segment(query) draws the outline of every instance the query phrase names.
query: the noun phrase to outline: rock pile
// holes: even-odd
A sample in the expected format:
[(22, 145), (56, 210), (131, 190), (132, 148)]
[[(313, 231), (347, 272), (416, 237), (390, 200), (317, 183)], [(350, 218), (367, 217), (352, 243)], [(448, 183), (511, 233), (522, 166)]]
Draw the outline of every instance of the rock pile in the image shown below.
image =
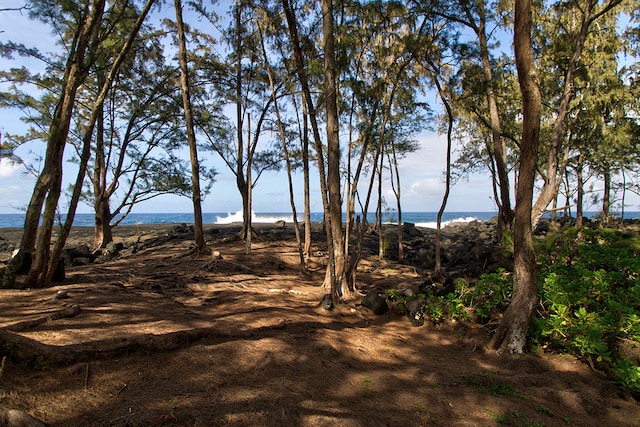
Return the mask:
[[(451, 272), (463, 272), (467, 275), (478, 275), (483, 272), (495, 270), (502, 262), (497, 237), (497, 219), (493, 219), (486, 221), (474, 221), (462, 223), (452, 223), (441, 229), (441, 264), (444, 269)], [(403, 243), (405, 258), (404, 263), (427, 269), (434, 269), (436, 260), (435, 255), (436, 230), (427, 228), (419, 228), (411, 224), (405, 223), (403, 227)], [(394, 240), (390, 243), (390, 255), (397, 255), (397, 239), (393, 238), (394, 234), (390, 233), (389, 238)]]

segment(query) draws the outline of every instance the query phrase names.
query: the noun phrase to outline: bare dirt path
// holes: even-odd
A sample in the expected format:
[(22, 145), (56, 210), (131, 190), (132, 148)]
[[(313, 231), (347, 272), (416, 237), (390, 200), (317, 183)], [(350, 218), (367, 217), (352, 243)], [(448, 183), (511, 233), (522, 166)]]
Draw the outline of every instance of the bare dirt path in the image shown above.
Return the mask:
[[(208, 235), (208, 244), (223, 255), (221, 260), (189, 258), (189, 239), (171, 238), (120, 259), (101, 264), (68, 268), (65, 282), (50, 289), (0, 290), (0, 328), (7, 328), (79, 305), (78, 315), (53, 320), (13, 333), (42, 346), (44, 353), (60, 355), (60, 361), (31, 360), (31, 368), (7, 359), (0, 381), (0, 407), (19, 409), (52, 426), (205, 426), (224, 425), (247, 426), (497, 426), (640, 426), (640, 404), (612, 385), (608, 379), (572, 357), (550, 355), (500, 356), (482, 349), (488, 338), (483, 328), (465, 323), (412, 327), (408, 319), (393, 309), (379, 317), (359, 305), (358, 298), (329, 313), (318, 306), (326, 290), (320, 286), (324, 276), (321, 238), (316, 238), (314, 273), (304, 277), (299, 271), (293, 235), (265, 228), (254, 241), (252, 256), (246, 256), (241, 242), (225, 242), (221, 229)], [(394, 288), (401, 282), (422, 283), (421, 273), (410, 267), (368, 257), (358, 275), (360, 290)], [(125, 242), (168, 234), (167, 227), (116, 228), (116, 239)], [(72, 242), (91, 241), (90, 230), (77, 230)], [(10, 231), (0, 230), (0, 236), (10, 240)]]

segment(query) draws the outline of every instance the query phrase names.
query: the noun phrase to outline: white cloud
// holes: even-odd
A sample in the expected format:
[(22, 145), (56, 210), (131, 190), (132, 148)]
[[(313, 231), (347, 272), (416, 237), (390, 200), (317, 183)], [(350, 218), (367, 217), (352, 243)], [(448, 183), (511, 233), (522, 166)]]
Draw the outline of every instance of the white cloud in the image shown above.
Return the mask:
[(16, 176), (20, 173), (24, 171), (22, 165), (8, 161), (7, 159), (0, 159), (0, 178), (11, 178)]

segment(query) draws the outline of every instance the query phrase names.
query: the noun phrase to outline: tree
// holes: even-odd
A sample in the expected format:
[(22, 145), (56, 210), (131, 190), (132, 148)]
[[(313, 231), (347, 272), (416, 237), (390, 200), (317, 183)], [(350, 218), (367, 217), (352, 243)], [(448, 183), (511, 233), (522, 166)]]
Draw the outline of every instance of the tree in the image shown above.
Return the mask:
[(485, 99), (487, 117), (482, 123), (490, 130), (492, 142), (489, 149), (492, 169), (495, 174), (497, 185), (497, 196), (499, 235), (505, 229), (510, 229), (513, 218), (510, 196), (510, 187), (508, 173), (507, 149), (497, 99), (495, 74), (494, 70), (495, 64), (490, 55), (490, 42), (488, 33), (493, 33), (493, 29), (486, 29), (493, 18), (499, 26), (502, 19), (499, 10), (494, 15), (491, 10), (492, 6), (487, 4), (484, 0), (474, 2), (461, 1), (456, 3), (435, 2), (435, 13), (452, 22), (465, 26), (473, 32), (477, 39), (477, 59), (480, 63), (480, 79), (482, 83), (480, 87)]
[[(66, 5), (71, 8), (62, 8), (62, 15), (54, 13), (58, 5), (54, 2), (34, 2), (31, 16), (42, 17), (51, 15), (60, 22), (69, 22), (70, 26), (64, 30), (69, 33), (71, 42), (65, 67), (63, 81), (53, 114), (48, 134), (45, 162), (36, 182), (33, 193), (26, 212), (24, 228), (18, 255), (13, 260), (19, 260), (24, 256), (30, 256), (36, 249), (36, 237), (38, 241), (37, 250), (26, 283), (31, 286), (46, 286), (45, 278), (49, 275), (47, 270), (49, 261), (51, 236), (58, 202), (61, 192), (63, 155), (75, 102), (76, 92), (86, 77), (89, 66), (93, 58), (87, 54), (97, 40), (97, 31), (103, 16), (105, 5), (105, 0), (93, 0), (82, 5)], [(42, 224), (39, 228), (42, 208), (44, 204)], [(67, 15), (70, 19), (63, 19), (63, 15)]]
[[(135, 55), (130, 56), (110, 92), (102, 124), (97, 130), (93, 149), (94, 153), (88, 172), (90, 183), (83, 194), (83, 200), (95, 208), (94, 248), (105, 247), (112, 239), (112, 228), (125, 218), (137, 204), (163, 194), (190, 195), (191, 186), (185, 162), (174, 153), (185, 138), (179, 113), (179, 102), (175, 95), (180, 91), (175, 84), (176, 70), (166, 65), (159, 42), (157, 40), (135, 47)], [(139, 61), (139, 57), (144, 57), (146, 61)]]
[[(250, 253), (251, 239), (252, 191), (262, 174), (268, 170), (280, 170), (282, 156), (277, 146), (264, 148), (261, 138), (273, 112), (273, 102), (269, 94), (269, 84), (262, 60), (259, 41), (259, 33), (256, 26), (258, 12), (249, 2), (240, 0), (233, 3), (231, 24), (223, 39), (228, 45), (230, 53), (225, 64), (221, 64), (217, 55), (206, 54), (198, 67), (205, 68), (208, 64), (217, 70), (222, 70), (219, 75), (207, 82), (211, 85), (209, 99), (205, 103), (213, 103), (216, 110), (220, 102), (235, 107), (235, 124), (227, 118), (210, 122), (209, 107), (200, 106), (201, 113), (198, 119), (198, 126), (206, 138), (208, 147), (217, 153), (235, 177), (237, 187), (242, 199), (243, 227), (238, 236), (246, 241), (246, 252)], [(212, 40), (204, 40), (209, 46), (203, 45), (202, 50), (211, 50)], [(231, 130), (235, 125), (235, 136)], [(210, 14), (203, 13), (210, 18)]]
[[(564, 143), (566, 139), (567, 119), (571, 110), (571, 103), (575, 95), (575, 83), (576, 73), (579, 69), (584, 47), (593, 25), (609, 13), (613, 11), (621, 4), (623, 0), (605, 0), (601, 6), (597, 0), (576, 0), (572, 2), (554, 4), (549, 11), (550, 16), (547, 22), (554, 24), (553, 28), (545, 34), (553, 34), (553, 37), (545, 37), (544, 41), (550, 42), (559, 54), (554, 64), (562, 76), (557, 92), (558, 96), (553, 104), (558, 106), (553, 115), (549, 139), (545, 146), (547, 154), (545, 169), (543, 173), (543, 185), (532, 209), (532, 220), (535, 226), (546, 210), (548, 205), (556, 196), (563, 177), (566, 164), (567, 155), (562, 153), (568, 149)], [(555, 84), (558, 80), (555, 75), (551, 84)]]
[(522, 95), (522, 110), (523, 116), (516, 198), (514, 228), (514, 286), (513, 297), (505, 312), (498, 328), (490, 343), (491, 347), (501, 352), (521, 353), (525, 350), (526, 338), (532, 313), (536, 303), (538, 286), (535, 255), (533, 249), (531, 211), (533, 200), (533, 192), (537, 163), (537, 154), (540, 133), (541, 95), (534, 57), (531, 36), (532, 0), (515, 0), (514, 15), (514, 47), (518, 77)]
[(194, 125), (193, 111), (191, 104), (189, 78), (189, 73), (187, 61), (187, 52), (184, 23), (182, 17), (182, 5), (181, 0), (174, 0), (178, 36), (180, 72), (180, 82), (184, 112), (188, 143), (190, 152), (192, 188), (192, 197), (194, 212), (194, 230), (195, 244), (194, 253), (199, 255), (209, 252), (206, 247), (203, 230), (202, 216), (200, 179), (199, 175), (200, 169), (198, 158)]
[[(31, 11), (41, 19), (55, 27), (64, 35), (66, 41), (72, 40), (69, 54), (61, 82), (62, 91), (51, 119), (44, 167), (38, 178), (27, 212), (25, 226), (20, 252), (28, 256), (36, 249), (35, 256), (25, 282), (32, 286), (47, 286), (50, 282), (74, 219), (75, 210), (80, 197), (87, 166), (94, 129), (108, 91), (132, 45), (146, 15), (155, 1), (147, 0), (141, 12), (133, 17), (136, 21), (109, 68), (108, 72), (100, 82), (99, 92), (84, 131), (79, 168), (66, 219), (52, 250), (51, 241), (54, 218), (57, 212), (58, 202), (61, 192), (63, 154), (70, 128), (71, 117), (76, 110), (78, 89), (86, 80), (93, 65), (103, 53), (103, 44), (116, 26), (102, 25), (105, 16), (119, 16), (118, 4), (113, 5), (105, 12), (105, 2), (92, 2), (68, 7), (59, 8), (56, 2), (41, 3)], [(42, 226), (38, 228), (38, 221), (43, 202), (44, 206)], [(19, 263), (22, 257), (17, 256), (14, 261)], [(39, 243), (35, 246), (35, 233)]]
[(327, 169), (327, 177), (328, 203), (324, 208), (327, 225), (329, 249), (330, 253), (329, 262), (331, 274), (331, 293), (334, 305), (338, 305), (340, 299), (344, 294), (343, 283), (345, 268), (345, 261), (342, 222), (342, 201), (340, 189), (340, 154), (338, 96), (336, 85), (337, 77), (337, 70), (335, 54), (335, 48), (333, 6), (333, 0), (322, 0), (322, 12), (323, 16), (322, 23), (322, 45), (324, 53), (324, 93), (326, 113), (327, 149), (328, 156)]
[(75, 184), (73, 189), (65, 222), (60, 232), (50, 256), (46, 272), (38, 273), (32, 268), (26, 279), (28, 283), (31, 277), (37, 277), (45, 287), (50, 283), (54, 274), (67, 239), (74, 221), (75, 213), (81, 194), (84, 179), (91, 150), (91, 142), (94, 129), (99, 117), (102, 113), (105, 100), (110, 88), (131, 48), (148, 13), (155, 0), (147, 0), (140, 13), (135, 18), (135, 22), (127, 38), (110, 67), (101, 87), (91, 113), (83, 140), (82, 152), (80, 156), (80, 164)]

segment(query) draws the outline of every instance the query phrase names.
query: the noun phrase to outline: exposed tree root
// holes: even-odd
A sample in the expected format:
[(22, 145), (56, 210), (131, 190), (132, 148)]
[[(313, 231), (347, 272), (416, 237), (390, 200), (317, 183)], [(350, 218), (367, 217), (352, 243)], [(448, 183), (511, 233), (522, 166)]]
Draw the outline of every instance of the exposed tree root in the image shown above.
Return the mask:
[(20, 322), (1, 328), (13, 332), (20, 332), (32, 329), (44, 323), (64, 318), (74, 317), (80, 313), (80, 308), (77, 304), (67, 308), (53, 313), (51, 313), (39, 318), (27, 321)]
[(62, 346), (48, 345), (5, 329), (0, 329), (0, 350), (14, 360), (32, 367), (41, 367), (48, 364), (67, 365), (79, 362), (87, 362), (102, 358), (112, 357), (139, 350), (164, 351), (182, 347), (209, 334), (208, 329), (197, 329), (186, 331), (180, 331), (159, 335), (147, 334), (129, 337), (125, 339), (119, 338)]
[[(105, 359), (139, 351), (167, 351), (186, 347), (203, 338), (219, 338), (223, 341), (236, 337), (244, 338), (261, 334), (268, 335), (285, 326), (281, 319), (274, 324), (252, 329), (230, 333), (214, 328), (197, 328), (189, 330), (182, 330), (159, 335), (153, 334), (143, 334), (125, 338), (119, 337), (90, 342), (60, 346), (49, 345), (21, 335), (5, 328), (0, 329), (0, 352), (5, 354), (16, 362), (25, 364), (26, 366), (39, 368), (49, 365), (69, 365), (83, 362), (88, 363), (100, 359)], [(90, 374), (88, 364), (85, 374), (85, 382), (88, 383)], [(248, 312), (264, 310), (260, 308)]]

